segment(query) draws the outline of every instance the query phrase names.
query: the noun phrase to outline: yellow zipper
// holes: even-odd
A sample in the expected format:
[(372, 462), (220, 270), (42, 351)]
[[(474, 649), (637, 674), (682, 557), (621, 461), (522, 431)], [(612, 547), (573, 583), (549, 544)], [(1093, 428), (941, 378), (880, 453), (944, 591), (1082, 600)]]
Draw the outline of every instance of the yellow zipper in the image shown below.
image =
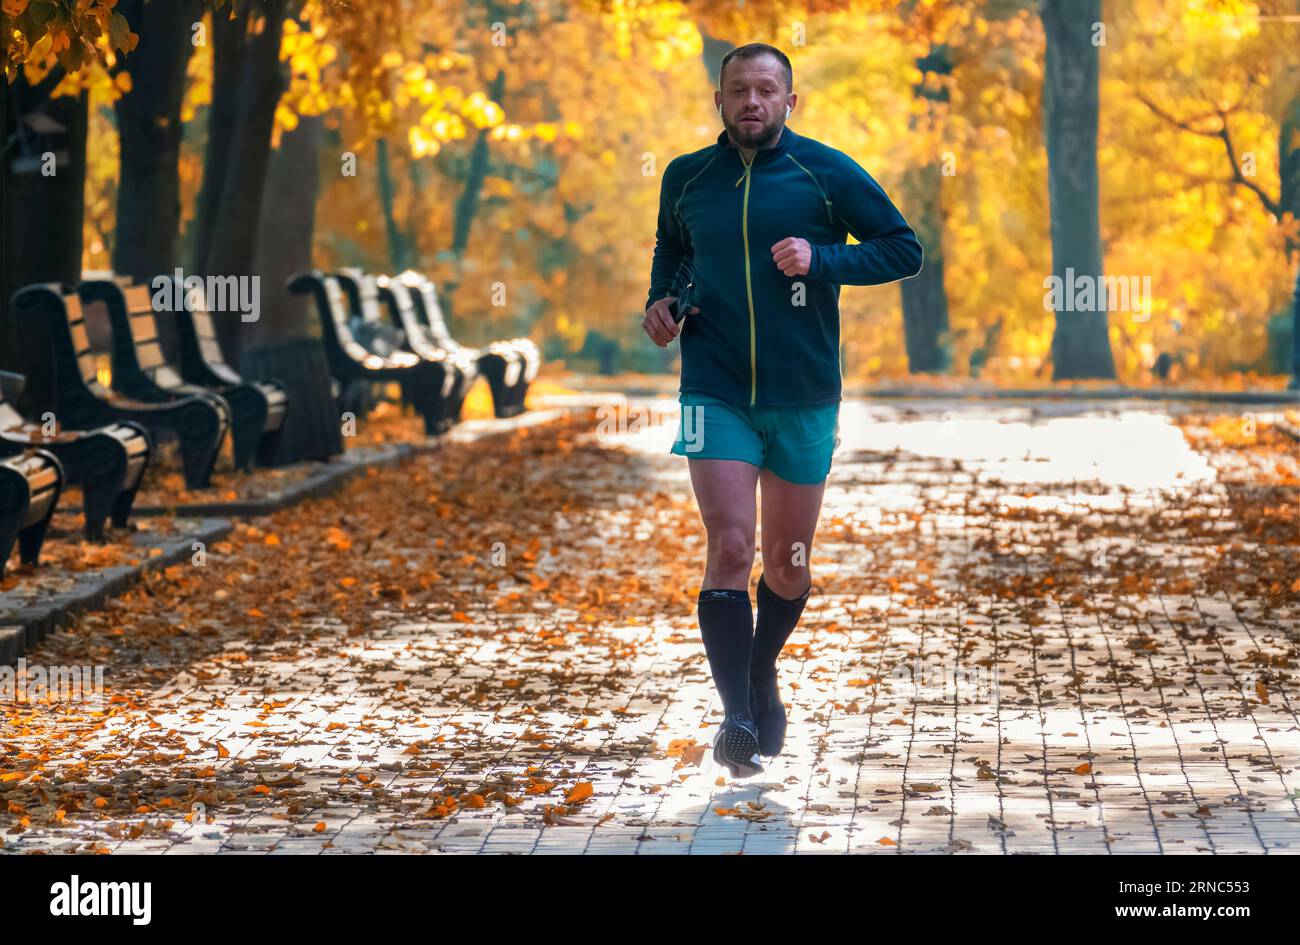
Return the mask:
[[(742, 215), (742, 231), (744, 243), (746, 284), (749, 316), (751, 369), (751, 401), (750, 406), (754, 406), (756, 401), (756, 349), (755, 318), (753, 300), (747, 224), (748, 199), (750, 188), (752, 162), (745, 162), (745, 170), (742, 178), (745, 182)], [(738, 178), (736, 186), (741, 182)]]

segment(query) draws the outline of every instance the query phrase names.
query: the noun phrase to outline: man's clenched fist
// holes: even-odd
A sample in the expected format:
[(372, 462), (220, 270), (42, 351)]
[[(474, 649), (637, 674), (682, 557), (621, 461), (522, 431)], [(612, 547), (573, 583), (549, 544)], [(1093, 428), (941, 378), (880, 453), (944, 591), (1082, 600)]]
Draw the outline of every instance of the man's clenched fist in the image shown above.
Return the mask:
[(805, 239), (794, 237), (788, 237), (772, 246), (772, 250), (774, 261), (780, 270), (788, 276), (807, 274), (810, 270), (811, 260), (811, 246)]
[[(642, 325), (643, 329), (655, 344), (660, 347), (665, 347), (676, 337), (680, 330), (679, 324), (674, 321), (669, 309), (669, 304), (677, 299), (671, 296), (658, 299), (647, 309)], [(698, 307), (692, 306), (686, 314), (693, 314), (699, 311)]]

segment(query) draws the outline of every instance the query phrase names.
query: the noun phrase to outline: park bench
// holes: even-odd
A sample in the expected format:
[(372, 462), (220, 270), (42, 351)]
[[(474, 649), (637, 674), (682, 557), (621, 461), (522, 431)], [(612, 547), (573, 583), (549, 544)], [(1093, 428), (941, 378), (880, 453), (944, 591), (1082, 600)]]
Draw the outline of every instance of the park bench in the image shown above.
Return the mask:
[(487, 380), (493, 397), (494, 413), (499, 419), (523, 413), (528, 386), (536, 376), (540, 365), (540, 353), (531, 339), (522, 338), (493, 342), (483, 349), (467, 348), (452, 339), (440, 306), (433, 281), (413, 270), (407, 270), (397, 278), (409, 288), (417, 318), (427, 329), (432, 340), (440, 347), (451, 352), (464, 352), (474, 360), (478, 370)]
[(150, 285), (123, 285), (119, 279), (83, 280), (78, 290), (84, 304), (103, 303), (108, 311), (113, 337), (113, 388), (144, 402), (167, 402), (180, 397), (215, 392), (229, 405), (234, 468), (251, 473), (255, 458), (263, 465), (270, 465), (284, 421), (288, 400), (285, 390), (274, 382), (246, 382), (225, 363), (202, 290), (177, 285), (175, 276), (169, 276), (161, 291), (184, 302), (175, 313), (181, 349), (180, 365), (169, 364), (163, 353)]
[[(186, 304), (176, 313), (180, 336), (180, 375), (186, 382), (215, 390), (227, 399), (235, 415), (235, 451), (237, 466), (240, 453), (238, 433), (242, 423), (254, 445), (258, 464), (271, 466), (290, 408), (290, 398), (285, 385), (276, 380), (248, 381), (225, 361), (206, 299), (199, 289), (183, 293)], [(262, 429), (258, 434), (258, 418)]]
[(84, 431), (56, 430), (52, 436), (45, 436), (39, 425), (28, 423), (8, 399), (22, 392), (25, 380), (22, 375), (0, 372), (0, 457), (13, 457), (39, 447), (52, 453), (62, 464), (68, 484), (81, 484), (83, 492), (83, 510), (86, 538), (91, 541), (103, 541), (105, 520), (111, 515), (114, 527), (125, 528), (152, 452), (152, 442), (145, 427), (133, 420)]
[(407, 349), (426, 360), (441, 363), (444, 368), (444, 380), (440, 401), (442, 408), (441, 426), (448, 430), (459, 420), (464, 401), (477, 378), (477, 369), (475, 360), (468, 351), (448, 351), (437, 344), (416, 313), (409, 286), (400, 279), (378, 276), (375, 280), (379, 301), (387, 310), (393, 324), (402, 331)]
[(36, 566), (47, 530), (63, 487), (64, 473), (58, 459), (48, 450), (35, 450), (19, 456), (0, 460), (0, 580), (3, 578), (15, 541), (19, 544), (21, 562)]
[[(369, 350), (356, 339), (349, 324), (349, 303), (336, 277), (314, 270), (297, 273), (289, 280), (288, 287), (292, 293), (310, 295), (314, 300), (321, 325), (323, 342), (331, 373), (341, 384), (340, 409), (358, 414), (370, 385), (375, 382), (410, 382), (427, 376), (424, 364), (418, 356), (410, 352), (396, 351), (382, 355)], [(438, 420), (437, 406), (429, 397), (420, 397), (415, 406), (424, 418), (426, 430), (434, 433)]]
[(353, 336), (371, 351), (382, 356), (415, 356), (421, 368), (400, 384), (403, 403), (411, 405), (421, 412), (425, 419), (427, 434), (445, 433), (454, 422), (450, 407), (455, 380), (444, 358), (428, 359), (411, 349), (403, 330), (383, 318), (376, 278), (357, 267), (345, 267), (333, 273), (348, 303)]
[(229, 427), (230, 406), (218, 395), (210, 392), (197, 393), (165, 403), (144, 402), (110, 390), (99, 381), (78, 294), (64, 294), (58, 283), (28, 285), (14, 295), (13, 313), (26, 324), (45, 335), (53, 358), (54, 396), (50, 408), (60, 424), (69, 429), (89, 429), (133, 420), (146, 428), (155, 443), (170, 439), (179, 440), (185, 482), (189, 489), (207, 488), (222, 442)]
[(400, 352), (407, 356), (415, 353), (408, 350), (403, 332), (384, 320), (381, 313), (375, 279), (357, 267), (344, 267), (332, 273), (343, 294), (347, 307), (350, 328), (355, 339), (369, 350), (381, 356), (388, 357)]

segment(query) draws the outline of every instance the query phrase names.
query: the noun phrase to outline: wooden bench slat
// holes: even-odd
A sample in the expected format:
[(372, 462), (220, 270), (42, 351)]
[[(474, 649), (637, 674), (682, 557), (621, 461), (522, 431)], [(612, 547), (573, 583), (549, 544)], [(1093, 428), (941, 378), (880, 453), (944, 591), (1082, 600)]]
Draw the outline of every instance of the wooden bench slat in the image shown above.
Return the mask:
[(175, 370), (171, 365), (165, 364), (151, 371), (153, 381), (158, 385), (166, 389), (175, 389), (185, 384), (184, 380)]
[(191, 309), (191, 315), (197, 333), (201, 339), (217, 340), (217, 335), (214, 322), (206, 308), (196, 307)]
[(18, 456), (10, 457), (3, 459), (2, 461), (22, 472), (25, 477), (29, 477), (37, 470), (45, 466), (46, 462), (43, 457), (19, 455)]
[(148, 370), (162, 366), (165, 362), (163, 353), (157, 340), (144, 343), (138, 346), (136, 350), (138, 363), (142, 369)]
[(156, 339), (158, 336), (157, 323), (151, 311), (146, 313), (134, 314), (130, 316), (129, 324), (132, 338), (137, 345)]
[(147, 285), (127, 287), (123, 291), (128, 313), (133, 315), (142, 312), (153, 312), (152, 296)]
[(42, 461), (43, 465), (37, 470), (28, 472), (27, 476), (33, 495), (58, 486), (60, 479), (57, 469), (51, 465), (47, 465)]
[(74, 350), (78, 356), (82, 355), (90, 349), (90, 344), (88, 334), (84, 323), (79, 322), (71, 327), (71, 332)]
[(5, 430), (14, 429), (22, 426), (25, 422), (23, 417), (19, 414), (15, 408), (6, 401), (0, 398), (0, 430)]
[(211, 339), (200, 337), (199, 341), (200, 349), (204, 359), (210, 364), (224, 363), (224, 358), (219, 344), (215, 338)]

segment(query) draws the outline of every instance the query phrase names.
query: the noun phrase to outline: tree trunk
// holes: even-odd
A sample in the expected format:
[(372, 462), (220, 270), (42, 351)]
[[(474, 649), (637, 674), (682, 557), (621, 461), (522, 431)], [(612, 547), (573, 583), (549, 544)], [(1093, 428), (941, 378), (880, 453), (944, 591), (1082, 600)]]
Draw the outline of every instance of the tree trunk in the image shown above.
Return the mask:
[(183, 128), (180, 119), (187, 65), (192, 51), (192, 26), (202, 16), (203, 0), (170, 0), (166, 2), (139, 0), (121, 0), (117, 7), (141, 38), (136, 51), (119, 57), (113, 73), (127, 72), (131, 79), (131, 90), (115, 103), (120, 145), (120, 174), (112, 260), (115, 272), (144, 280), (174, 269), (177, 263), (177, 244), (181, 210), (178, 166)]
[[(905, 344), (910, 373), (946, 373), (950, 365), (950, 353), (948, 345), (949, 309), (944, 277), (943, 238), (944, 221), (941, 200), (943, 174), (939, 165), (934, 162), (909, 171), (904, 175), (903, 188), (906, 195), (913, 225), (924, 252), (925, 265), (919, 275), (900, 282)], [(946, 88), (933, 89), (926, 87), (924, 77), (927, 72), (947, 77), (952, 71), (951, 55), (946, 46), (932, 45), (928, 55), (918, 58), (916, 63), (923, 76), (922, 82), (913, 87), (913, 95), (928, 102), (947, 103), (949, 96)], [(909, 120), (909, 127), (915, 128), (920, 117), (914, 114)]]
[(377, 161), (377, 174), (382, 213), (384, 218), (390, 253), (390, 262), (393, 273), (402, 272), (410, 266), (409, 243), (397, 220), (395, 210), (395, 188), (391, 169), (388, 145), (385, 138), (381, 137), (376, 141)]
[[(198, 233), (192, 271), (203, 276), (251, 277), (256, 259), (256, 229), (261, 217), (276, 105), (286, 85), (279, 62), (282, 29), (291, 0), (267, 0), (237, 4), (238, 19), (230, 20), (220, 13), (213, 20), (214, 63), (213, 100), (210, 115), (204, 177), (198, 204)], [(214, 320), (227, 361), (236, 364), (246, 327), (237, 312), (216, 312)]]
[(924, 251), (925, 264), (921, 273), (900, 283), (906, 353), (910, 373), (946, 373), (950, 367), (950, 350), (948, 345), (949, 309), (944, 278), (943, 233), (943, 217), (940, 202), (942, 174), (939, 166), (933, 163), (908, 172), (904, 179), (904, 191), (908, 196), (913, 226)]
[[(460, 266), (463, 262), (468, 243), (472, 223), (477, 211), (479, 196), (488, 169), (489, 149), (487, 129), (480, 129), (471, 151), (464, 189), (456, 204), (453, 221), (453, 236), (451, 250), (457, 262), (457, 275), (454, 281), (449, 281), (445, 291), (439, 298), (445, 316), (454, 336), (454, 296), (461, 280)], [(501, 102), (504, 94), (505, 76), (503, 69), (498, 71), (486, 95), (493, 101)]]
[[(3, 248), (0, 263), (0, 368), (28, 373), (28, 384), (19, 404), (26, 409), (45, 408), (53, 393), (49, 353), (41, 338), (18, 330), (9, 310), (13, 293), (28, 284), (49, 281), (76, 284), (80, 279), (82, 259), (88, 99), (86, 94), (48, 98), (64, 71), (56, 67), (42, 84), (29, 86), (22, 70), (3, 90), (3, 141), (11, 143), (3, 155), (2, 204)], [(47, 176), (41, 169), (53, 166), (54, 173)]]
[(736, 48), (734, 43), (727, 40), (717, 39), (709, 35), (703, 27), (696, 24), (703, 43), (702, 58), (707, 77), (715, 89), (719, 87), (720, 71), (722, 61), (729, 52)]
[(319, 152), (324, 125), (320, 116), (302, 116), (296, 129), (282, 135), (279, 149), (273, 153), (267, 177), (259, 228), (257, 273), (261, 278), (262, 318), (249, 326), (249, 345), (313, 335), (308, 296), (287, 292), (286, 283), (292, 274), (312, 267), (315, 208), (319, 185)]
[(422, 271), (423, 256), (422, 251), (422, 233), (414, 221), (427, 220), (430, 216), (426, 208), (427, 202), (427, 194), (431, 192), (426, 173), (428, 165), (420, 160), (407, 160), (407, 168), (411, 189), (410, 212), (408, 216), (407, 238), (408, 256), (408, 266)]
[(1115, 369), (1109, 341), (1100, 229), (1097, 136), (1099, 109), (1099, 51), (1093, 43), (1094, 24), (1101, 21), (1102, 0), (1042, 0), (1041, 14), (1046, 36), (1044, 106), (1050, 201), (1053, 275), (1063, 284), (1065, 300), (1075, 294), (1066, 270), (1073, 270), (1074, 280), (1093, 280), (1095, 305), (1091, 311), (1067, 311), (1057, 306), (1052, 348), (1054, 380), (1115, 377)]
[(1300, 389), (1300, 270), (1298, 270), (1293, 295), (1292, 336), (1292, 379), (1289, 386), (1293, 389)]
[[(1290, 212), (1295, 219), (1300, 219), (1300, 93), (1292, 97), (1282, 122), (1279, 137), (1279, 162), (1281, 185), (1279, 202), (1283, 213)], [(1300, 271), (1298, 271), (1293, 296), (1293, 308), (1292, 329), (1293, 333), (1292, 388), (1300, 388)], [(1287, 240), (1288, 254), (1292, 259), (1300, 255), (1300, 237), (1293, 235)]]
[(274, 380), (284, 385), (288, 394), (289, 406), (271, 465), (276, 466), (313, 460), (325, 461), (344, 452), (339, 411), (332, 393), (330, 372), (322, 342), (315, 338), (295, 338), (259, 345), (248, 345), (242, 354), (238, 369), (245, 378), (265, 381)]
[[(720, 86), (720, 72), (722, 61), (728, 53), (736, 47), (730, 40), (714, 38), (698, 21), (696, 25), (702, 41), (701, 60), (708, 80), (715, 90)], [(674, 369), (672, 364), (679, 356), (679, 352), (672, 346), (660, 350), (661, 364), (661, 371), (670, 372)], [(670, 160), (677, 155), (669, 154), (665, 163)], [(721, 118), (717, 121), (721, 124)]]

